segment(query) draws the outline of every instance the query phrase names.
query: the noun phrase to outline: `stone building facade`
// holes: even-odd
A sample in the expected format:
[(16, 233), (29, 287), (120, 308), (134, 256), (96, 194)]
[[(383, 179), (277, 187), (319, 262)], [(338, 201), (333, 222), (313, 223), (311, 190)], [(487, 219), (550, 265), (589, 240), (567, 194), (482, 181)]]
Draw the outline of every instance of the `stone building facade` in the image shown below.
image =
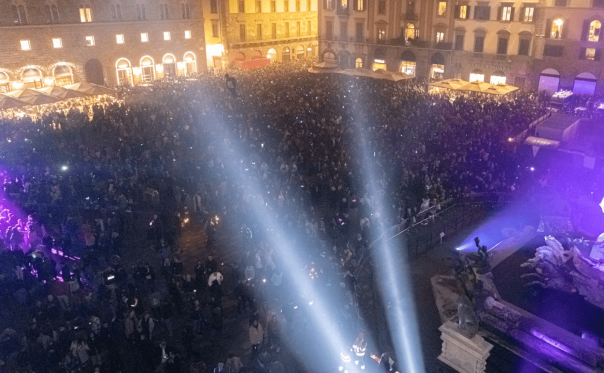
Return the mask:
[(316, 55), (318, 51), (318, 23), (317, 0), (203, 0), (204, 19), (207, 49), (207, 62), (208, 66), (228, 68), (241, 65), (240, 62), (269, 59), (265, 62), (281, 62), (306, 56)]
[(27, 87), (36, 87), (67, 84), (84, 81), (113, 86), (120, 84), (138, 84), (169, 75), (186, 75), (206, 70), (204, 33), (200, 1), (154, 0), (139, 1), (127, 0), (91, 0), (80, 3), (70, 0), (6, 0), (0, 2), (0, 92)]
[(319, 10), (319, 39), (321, 60), (338, 61), (343, 67), (363, 67), (405, 72), (427, 80), (456, 78), (514, 85), (526, 90), (574, 89), (580, 93), (604, 93), (603, 63), (601, 57), (604, 35), (600, 36), (601, 25), (604, 21), (604, 0), (539, 0), (490, 2), (467, 0), (323, 0)]

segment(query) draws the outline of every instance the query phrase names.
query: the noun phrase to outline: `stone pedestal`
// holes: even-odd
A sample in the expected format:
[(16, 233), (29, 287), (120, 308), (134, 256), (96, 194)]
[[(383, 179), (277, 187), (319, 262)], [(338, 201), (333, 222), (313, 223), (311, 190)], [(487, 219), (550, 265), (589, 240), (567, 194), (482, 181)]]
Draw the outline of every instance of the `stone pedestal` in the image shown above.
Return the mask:
[(477, 335), (470, 339), (463, 335), (459, 325), (451, 321), (448, 321), (439, 328), (443, 342), (442, 352), (438, 359), (459, 372), (464, 373), (484, 373), (487, 359), (493, 346), (485, 341), (481, 336)]

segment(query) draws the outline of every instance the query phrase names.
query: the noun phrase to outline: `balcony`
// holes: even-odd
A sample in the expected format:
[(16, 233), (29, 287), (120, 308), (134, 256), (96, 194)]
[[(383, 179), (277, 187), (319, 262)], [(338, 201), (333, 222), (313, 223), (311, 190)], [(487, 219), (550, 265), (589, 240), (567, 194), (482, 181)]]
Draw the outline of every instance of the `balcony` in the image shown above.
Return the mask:
[(345, 16), (348, 17), (349, 15), (349, 7), (347, 6), (338, 6), (336, 12), (337, 14), (341, 16)]
[(402, 19), (406, 21), (417, 21), (418, 19), (418, 15), (414, 13), (406, 13), (402, 15)]

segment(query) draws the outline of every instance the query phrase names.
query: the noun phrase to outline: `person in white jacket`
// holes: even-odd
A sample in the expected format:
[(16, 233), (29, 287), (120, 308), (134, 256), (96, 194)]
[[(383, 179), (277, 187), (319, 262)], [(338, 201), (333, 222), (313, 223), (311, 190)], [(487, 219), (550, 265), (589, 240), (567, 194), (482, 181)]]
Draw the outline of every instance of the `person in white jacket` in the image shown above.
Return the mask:
[(226, 365), (226, 373), (239, 373), (239, 372), (243, 367), (243, 365), (239, 357), (234, 356), (234, 354), (230, 353), (227, 360)]

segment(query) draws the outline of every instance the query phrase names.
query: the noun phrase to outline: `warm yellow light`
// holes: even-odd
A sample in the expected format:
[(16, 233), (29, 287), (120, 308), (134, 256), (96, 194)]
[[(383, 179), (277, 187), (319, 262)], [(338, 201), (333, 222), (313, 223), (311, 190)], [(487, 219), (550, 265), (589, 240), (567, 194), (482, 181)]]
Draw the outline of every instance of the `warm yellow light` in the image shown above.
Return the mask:
[(188, 56), (186, 56), (185, 59), (186, 62), (191, 62), (193, 60), (192, 57)]
[(564, 22), (560, 19), (556, 19), (553, 23), (557, 26), (561, 26), (563, 23)]
[(46, 77), (44, 80), (44, 84), (47, 86), (54, 85), (54, 79), (50, 77)]
[(18, 90), (23, 88), (24, 87), (24, 83), (20, 81), (16, 81), (12, 82), (13, 89)]
[(141, 70), (140, 67), (134, 67), (133, 70), (134, 75), (139, 75), (141, 74)]
[(177, 62), (177, 67), (179, 70), (183, 70), (185, 66), (184, 62)]
[(312, 51), (312, 49), (313, 48), (309, 47), (308, 46), (307, 51)]
[(117, 67), (121, 69), (126, 69), (128, 66), (128, 64), (124, 63), (121, 64)]
[(209, 44), (207, 45), (206, 46), (206, 52), (207, 56), (214, 56), (221, 57), (224, 52), (224, 46), (221, 44)]
[(157, 65), (156, 66), (156, 70), (158, 73), (162, 73), (164, 69), (163, 70), (163, 65), (159, 64)]

